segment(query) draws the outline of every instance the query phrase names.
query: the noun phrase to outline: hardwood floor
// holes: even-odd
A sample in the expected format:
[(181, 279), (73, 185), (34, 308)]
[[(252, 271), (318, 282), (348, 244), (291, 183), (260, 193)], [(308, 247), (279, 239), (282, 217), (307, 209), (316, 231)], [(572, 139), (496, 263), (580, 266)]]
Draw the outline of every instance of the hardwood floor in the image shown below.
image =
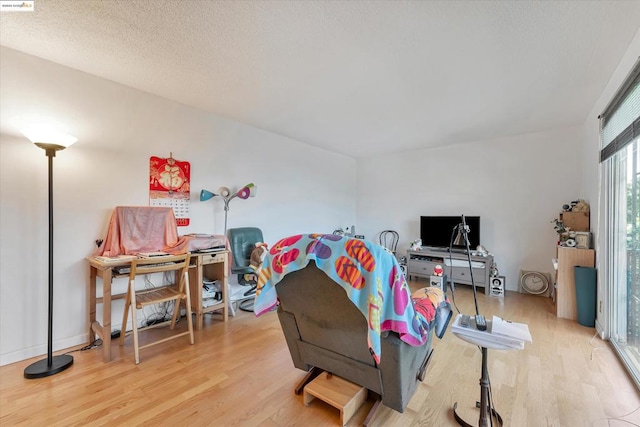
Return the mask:
[[(123, 349), (114, 342), (112, 363), (104, 364), (98, 349), (74, 353), (74, 366), (50, 378), (30, 380), (23, 379), (23, 369), (38, 358), (0, 367), (0, 425), (172, 425), (261, 426), (339, 426), (339, 412), (317, 399), (305, 408), (301, 396), (296, 396), (292, 390), (305, 373), (293, 367), (275, 311), (257, 318), (251, 313), (240, 312), (224, 325), (215, 314), (206, 318), (204, 330), (196, 332), (196, 345), (190, 346), (187, 338), (175, 340), (141, 351), (141, 364), (135, 365), (130, 337)], [(522, 350), (489, 350), (489, 369), (495, 406), (508, 426), (640, 426), (640, 395), (608, 344), (594, 337), (595, 329), (583, 327), (572, 321), (556, 318), (550, 299), (509, 292), (503, 299), (478, 294), (481, 311), (489, 317), (494, 314), (528, 324), (534, 340)], [(482, 356), (478, 348), (457, 338), (448, 331), (442, 340), (434, 339), (435, 351), (424, 382), (420, 385), (403, 415), (382, 406), (374, 423), (380, 426), (456, 426), (451, 406), (457, 401), (459, 414), (471, 424), (477, 424), (478, 411), (474, 406), (480, 395), (479, 381)], [(472, 292), (468, 286), (458, 286), (455, 296), (458, 307), (465, 313), (473, 312)], [(368, 401), (347, 425), (354, 426), (362, 423), (373, 402)], [(410, 283), (413, 289), (425, 286), (426, 281)]]

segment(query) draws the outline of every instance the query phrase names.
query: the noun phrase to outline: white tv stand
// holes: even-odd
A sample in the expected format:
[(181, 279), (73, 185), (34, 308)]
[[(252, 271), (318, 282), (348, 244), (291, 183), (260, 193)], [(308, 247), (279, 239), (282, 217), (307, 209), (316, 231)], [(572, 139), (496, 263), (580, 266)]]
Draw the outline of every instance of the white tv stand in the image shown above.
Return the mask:
[[(471, 278), (471, 273), (468, 264), (467, 254), (462, 252), (455, 252), (449, 253), (448, 248), (442, 248), (422, 247), (422, 250), (415, 251), (411, 250), (407, 250), (407, 263), (408, 279), (412, 276), (421, 277), (429, 279), (433, 272), (435, 265), (439, 264), (443, 267), (445, 275), (452, 281), (457, 284), (463, 284), (472, 285)], [(489, 294), (490, 288), (490, 272), (493, 261), (493, 256), (489, 255), (485, 256), (474, 255), (472, 250), (471, 259), (472, 263), (481, 263), (483, 267), (473, 267), (473, 278), (476, 286), (484, 288), (485, 294)], [(445, 264), (445, 258), (448, 263), (449, 257), (455, 263), (460, 261), (465, 262), (466, 266), (455, 266), (451, 267)]]

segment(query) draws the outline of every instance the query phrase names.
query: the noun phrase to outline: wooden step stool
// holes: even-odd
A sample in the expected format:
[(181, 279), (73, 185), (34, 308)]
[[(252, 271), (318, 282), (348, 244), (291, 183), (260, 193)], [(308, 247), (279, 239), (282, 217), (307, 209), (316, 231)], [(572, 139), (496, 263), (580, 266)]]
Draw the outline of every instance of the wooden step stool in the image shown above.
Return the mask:
[(304, 387), (303, 398), (305, 406), (308, 406), (311, 401), (317, 398), (340, 410), (340, 417), (343, 427), (367, 399), (367, 389), (344, 379), (326, 372), (324, 372)]

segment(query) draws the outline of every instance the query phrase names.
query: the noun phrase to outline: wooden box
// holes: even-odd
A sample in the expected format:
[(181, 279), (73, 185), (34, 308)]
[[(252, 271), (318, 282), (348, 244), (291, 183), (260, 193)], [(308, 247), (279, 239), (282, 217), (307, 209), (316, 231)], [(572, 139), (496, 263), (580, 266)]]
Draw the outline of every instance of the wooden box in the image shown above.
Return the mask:
[(363, 404), (367, 398), (368, 390), (363, 387), (331, 374), (324, 372), (304, 387), (303, 394), (303, 398), (305, 406), (309, 406), (310, 402), (317, 398), (340, 410), (341, 425), (345, 426), (355, 413)]
[(559, 220), (563, 222), (564, 226), (570, 228), (571, 231), (589, 231), (590, 223), (589, 212), (560, 212)]

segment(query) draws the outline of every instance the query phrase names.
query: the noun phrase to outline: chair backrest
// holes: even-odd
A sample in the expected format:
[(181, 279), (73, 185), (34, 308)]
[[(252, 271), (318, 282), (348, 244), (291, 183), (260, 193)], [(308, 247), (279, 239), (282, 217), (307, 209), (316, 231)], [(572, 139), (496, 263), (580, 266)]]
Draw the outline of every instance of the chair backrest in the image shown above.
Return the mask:
[(184, 292), (185, 273), (188, 272), (190, 257), (190, 253), (185, 253), (187, 254), (162, 256), (146, 258), (139, 258), (133, 259), (131, 263), (130, 280), (135, 280), (135, 275), (172, 271), (176, 271), (175, 283), (179, 283), (179, 288), (180, 292)]
[(395, 255), (397, 250), (397, 246), (399, 238), (399, 236), (397, 232), (393, 230), (385, 230), (380, 233), (379, 238), (379, 242), (380, 246), (384, 247)]
[(239, 228), (233, 228), (228, 230), (230, 248), (233, 260), (232, 271), (239, 269), (249, 269), (250, 257), (252, 252), (257, 242), (264, 242), (263, 234), (260, 228), (254, 227), (243, 227)]
[(344, 289), (330, 278), (322, 271), (315, 267), (315, 263), (310, 262), (308, 266), (300, 270), (288, 274), (276, 285), (280, 304), (279, 310), (290, 313), (296, 318), (296, 328), (301, 340), (317, 347), (326, 349), (338, 354), (343, 354), (354, 360), (372, 366), (376, 365), (369, 350), (367, 340), (367, 320), (352, 302), (348, 298)]

